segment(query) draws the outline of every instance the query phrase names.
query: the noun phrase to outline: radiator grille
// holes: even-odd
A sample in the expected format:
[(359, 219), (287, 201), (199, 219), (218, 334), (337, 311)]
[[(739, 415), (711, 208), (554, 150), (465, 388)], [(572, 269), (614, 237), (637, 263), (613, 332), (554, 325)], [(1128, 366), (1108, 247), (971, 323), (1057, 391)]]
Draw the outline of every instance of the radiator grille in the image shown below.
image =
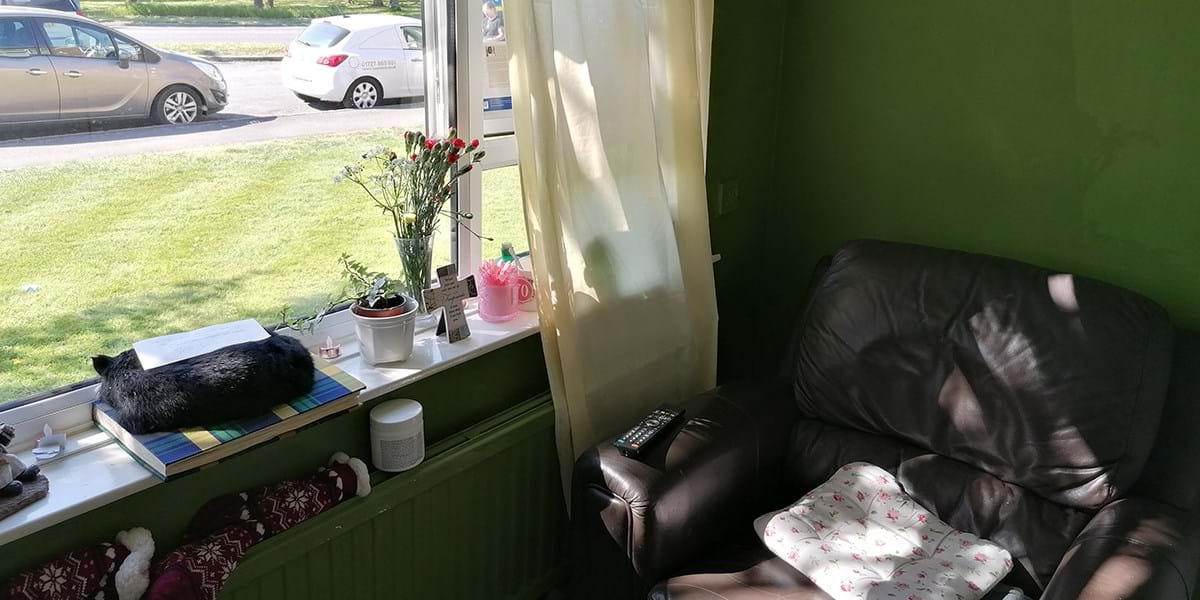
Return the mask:
[(231, 577), (221, 597), (226, 600), (424, 599), (539, 598), (565, 574), (567, 528), (554, 444), (552, 407), (545, 398), (525, 404), (496, 420), (431, 448), (426, 462), (418, 468), (378, 484), (368, 497), (351, 501), (253, 549)]

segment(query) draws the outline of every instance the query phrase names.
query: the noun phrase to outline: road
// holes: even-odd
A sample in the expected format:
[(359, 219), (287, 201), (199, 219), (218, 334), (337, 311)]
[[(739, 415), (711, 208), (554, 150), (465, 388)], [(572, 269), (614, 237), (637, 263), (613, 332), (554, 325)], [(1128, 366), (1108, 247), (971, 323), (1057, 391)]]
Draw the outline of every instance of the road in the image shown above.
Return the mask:
[(231, 26), (227, 27), (211, 26), (122, 26), (116, 28), (152, 46), (170, 43), (271, 43), (288, 44), (305, 28), (301, 27), (257, 26)]
[(0, 170), (56, 164), (72, 160), (84, 160), (143, 153), (230, 144), (386, 127), (419, 127), (424, 125), (424, 105), (418, 101), (409, 100), (366, 111), (326, 107), (314, 108), (300, 101), (280, 83), (278, 62), (247, 62), (220, 64), (229, 85), (230, 103), (226, 109), (207, 120), (184, 126), (154, 126), (141, 122), (116, 123), (98, 126), (91, 124), (26, 128), (19, 131), (0, 129)]
[(306, 114), (322, 111), (304, 103), (282, 85), (280, 73), (281, 62), (238, 62), (217, 64), (222, 72), (229, 87), (229, 106), (216, 118), (229, 118), (235, 116), (275, 116), (295, 114)]

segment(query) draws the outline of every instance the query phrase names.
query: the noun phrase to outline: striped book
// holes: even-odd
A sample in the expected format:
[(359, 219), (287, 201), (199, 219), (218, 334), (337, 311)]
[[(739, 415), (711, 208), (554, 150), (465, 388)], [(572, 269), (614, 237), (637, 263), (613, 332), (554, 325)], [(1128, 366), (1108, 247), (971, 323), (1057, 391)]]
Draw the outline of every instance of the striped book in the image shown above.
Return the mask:
[(314, 386), (309, 393), (288, 403), (276, 406), (270, 413), (208, 428), (195, 428), (139, 435), (132, 434), (118, 424), (114, 409), (105, 403), (97, 402), (94, 408), (94, 419), (98, 426), (113, 437), (128, 453), (150, 470), (163, 479), (212, 463), (334, 414), (357, 406), (359, 393), (365, 386), (353, 377), (325, 361), (314, 358)]

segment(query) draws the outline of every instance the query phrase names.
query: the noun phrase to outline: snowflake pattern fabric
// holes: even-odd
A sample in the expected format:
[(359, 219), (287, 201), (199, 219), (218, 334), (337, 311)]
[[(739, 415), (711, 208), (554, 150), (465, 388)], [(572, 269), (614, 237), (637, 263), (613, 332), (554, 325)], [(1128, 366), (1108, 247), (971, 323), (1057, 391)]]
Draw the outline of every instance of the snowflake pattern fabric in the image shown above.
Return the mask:
[(265, 526), (268, 537), (281, 533), (355, 495), (358, 476), (349, 463), (336, 462), (307, 477), (294, 480), (287, 480), (238, 493), (218, 497), (203, 505), (189, 524), (185, 540), (196, 541), (221, 528), (243, 522), (259, 522)]
[(216, 498), (205, 504), (192, 519), (185, 536), (188, 543), (164, 557), (154, 568), (154, 580), (144, 600), (215, 600), (229, 576), (250, 548), (261, 541), (285, 531), (364, 491), (369, 494), (369, 484), (359, 481), (367, 476), (366, 466), (360, 461), (338, 453), (329, 466), (321, 468), (308, 477), (280, 482)]
[(215, 600), (225, 582), (248, 550), (267, 536), (262, 523), (240, 523), (225, 528), (197, 542), (185, 545), (169, 553), (155, 565), (152, 573), (153, 581), (144, 600)]
[(113, 582), (113, 576), (120, 564), (130, 554), (127, 549), (113, 543), (102, 543), (97, 546), (72, 552), (47, 562), (38, 567), (13, 577), (0, 592), (0, 597), (15, 600), (94, 600), (117, 599), (117, 594)]
[(909, 497), (891, 474), (877, 466), (860, 462), (842, 466), (834, 476), (785, 510), (766, 514), (755, 521), (755, 528), (769, 549), (800, 571), (836, 600), (864, 600), (870, 598), (897, 598), (901, 600), (978, 600), (1013, 568), (1011, 557), (1005, 549), (971, 534), (954, 530)]

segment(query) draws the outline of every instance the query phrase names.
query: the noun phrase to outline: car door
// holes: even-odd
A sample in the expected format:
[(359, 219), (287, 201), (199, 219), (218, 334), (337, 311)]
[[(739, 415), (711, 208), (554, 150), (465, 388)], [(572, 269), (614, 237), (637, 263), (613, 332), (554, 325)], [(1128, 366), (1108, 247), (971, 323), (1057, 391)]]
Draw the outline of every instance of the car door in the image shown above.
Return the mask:
[(425, 79), (424, 62), (423, 29), (418, 26), (406, 26), (401, 28), (401, 36), (405, 45), (403, 67), (408, 88), (407, 96), (424, 96)]
[(403, 44), (398, 32), (394, 27), (389, 26), (368, 32), (364, 38), (358, 45), (359, 61), (358, 74), (374, 77), (381, 82), (385, 99), (404, 96), (408, 86), (404, 71), (401, 66), (404, 56)]
[(59, 118), (59, 90), (53, 67), (43, 52), (36, 31), (36, 23), (32, 19), (0, 18), (0, 90), (4, 90), (0, 95), (0, 123), (7, 123), (52, 120)]
[(117, 36), (99, 26), (72, 20), (42, 19), (42, 27), (60, 88), (60, 109), (62, 118), (98, 118), (143, 116), (149, 113), (149, 88), (146, 64), (141, 58), (141, 49), (123, 40), (124, 55), (118, 48)]

